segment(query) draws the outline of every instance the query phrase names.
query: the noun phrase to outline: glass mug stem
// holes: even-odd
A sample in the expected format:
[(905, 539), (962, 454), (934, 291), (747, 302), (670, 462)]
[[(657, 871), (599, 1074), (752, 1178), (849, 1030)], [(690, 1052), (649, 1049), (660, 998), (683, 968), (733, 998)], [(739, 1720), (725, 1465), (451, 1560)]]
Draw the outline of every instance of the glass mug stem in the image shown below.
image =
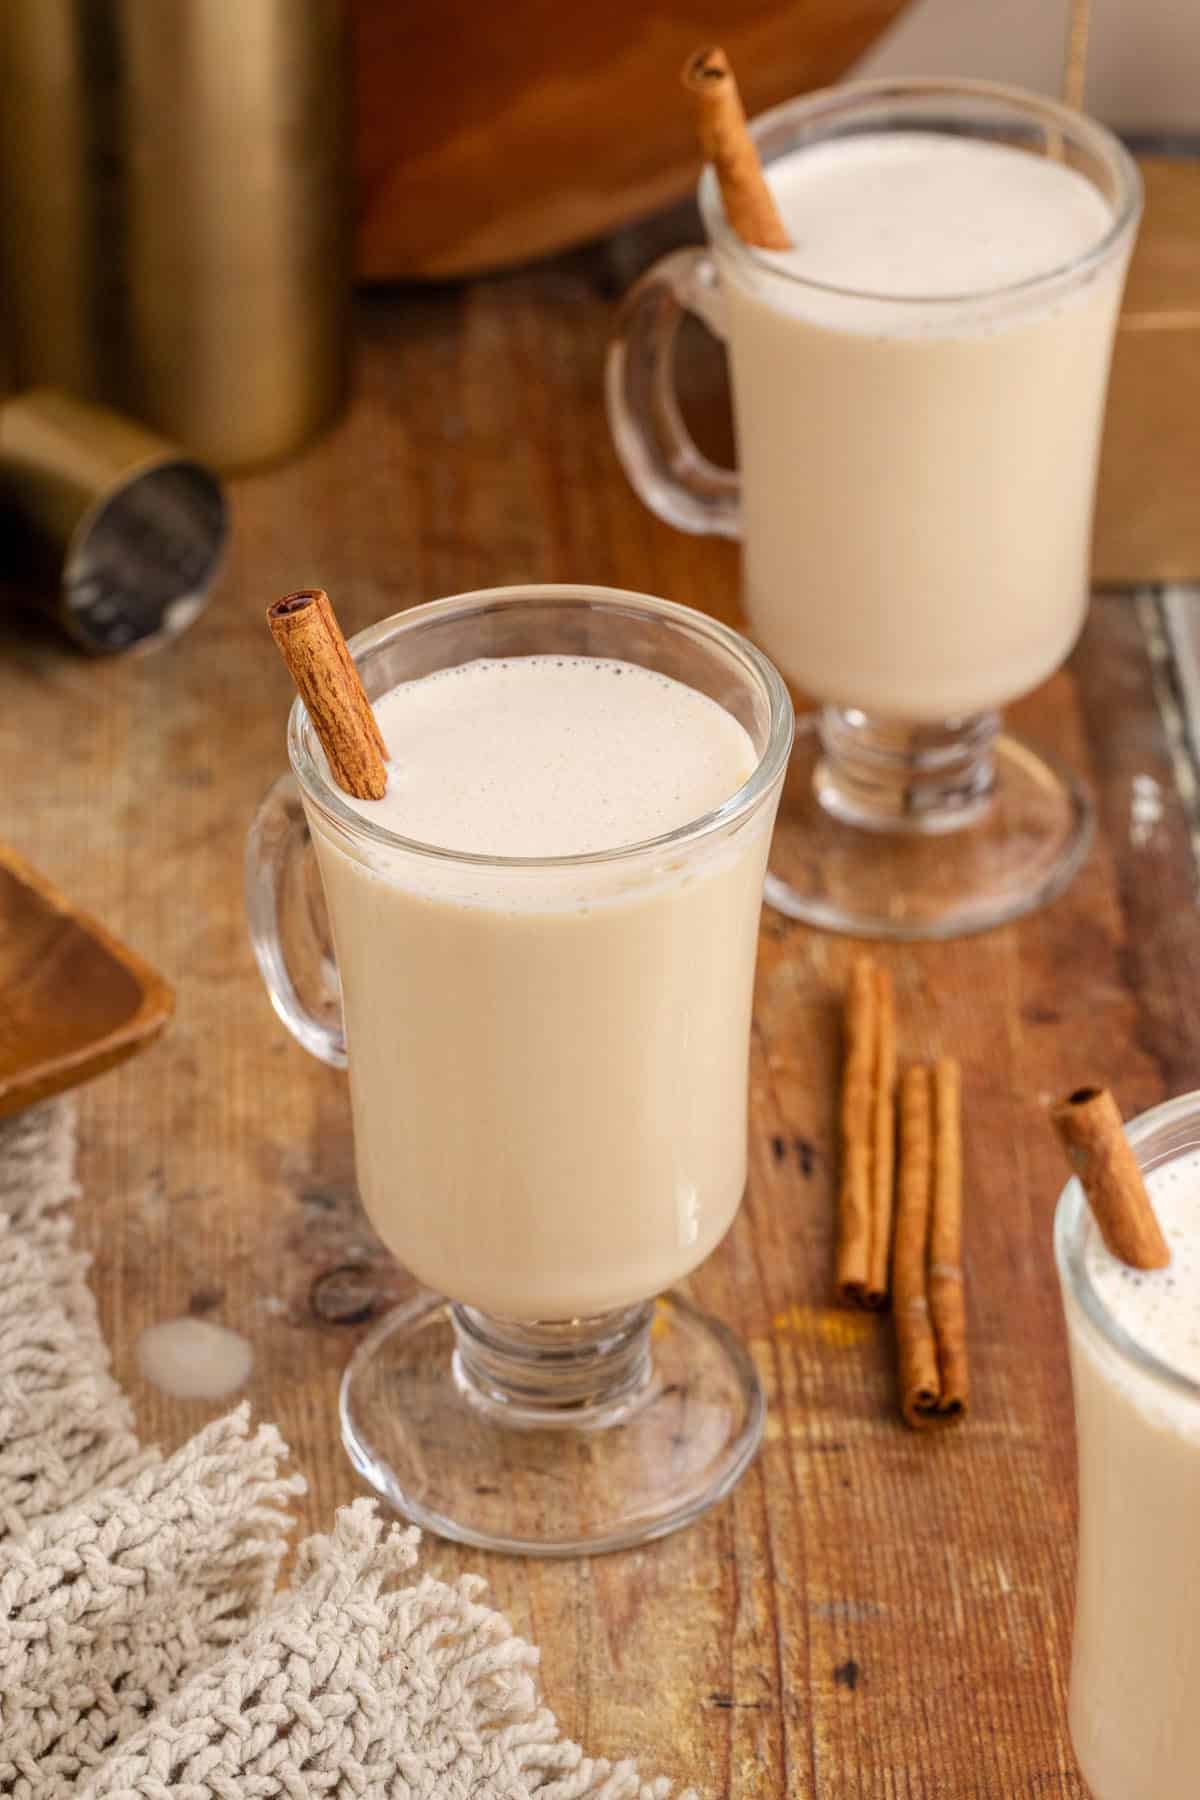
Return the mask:
[(936, 724), (909, 724), (878, 719), (857, 709), (825, 706), (819, 714), (817, 729), (822, 753), (814, 775), (815, 794), (825, 811), (842, 822), (867, 830), (939, 834), (959, 829), (979, 819), (990, 805), (995, 784), (994, 750), (1001, 719), (994, 711)]
[(556, 1322), (527, 1322), (497, 1318), (456, 1302), (449, 1307), (455, 1336), (454, 1378), (462, 1394), (498, 1424), (553, 1426), (609, 1426), (636, 1404), (652, 1378), (650, 1343), (655, 1303), (647, 1301), (590, 1318)]

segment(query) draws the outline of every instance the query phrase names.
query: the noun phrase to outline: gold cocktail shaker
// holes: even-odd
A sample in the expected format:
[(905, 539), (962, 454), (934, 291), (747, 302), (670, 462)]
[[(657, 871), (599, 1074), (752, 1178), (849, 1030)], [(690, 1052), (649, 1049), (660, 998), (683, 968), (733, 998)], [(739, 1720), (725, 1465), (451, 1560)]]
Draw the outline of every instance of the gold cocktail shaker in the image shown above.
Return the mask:
[(119, 407), (209, 462), (226, 469), (269, 462), (299, 447), (335, 415), (345, 392), (348, 247), (345, 32), (340, 0), (4, 0), (0, 8), (0, 282), (3, 294), (3, 361), (13, 390), (49, 384)]

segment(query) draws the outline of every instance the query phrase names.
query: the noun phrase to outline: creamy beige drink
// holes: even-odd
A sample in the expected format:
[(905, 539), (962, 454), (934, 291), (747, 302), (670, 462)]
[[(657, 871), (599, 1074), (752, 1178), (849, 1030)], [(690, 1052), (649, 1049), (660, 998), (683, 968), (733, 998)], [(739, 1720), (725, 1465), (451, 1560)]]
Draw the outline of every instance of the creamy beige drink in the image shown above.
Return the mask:
[(1087, 1315), (1071, 1282), (1064, 1283), (1077, 1413), (1080, 1492), (1079, 1567), (1070, 1708), (1071, 1733), (1081, 1767), (1095, 1800), (1193, 1800), (1200, 1789), (1200, 1389), (1200, 1151), (1192, 1149), (1150, 1172), (1146, 1183), (1173, 1255), (1169, 1268), (1145, 1273), (1128, 1269), (1110, 1256), (1093, 1230), (1083, 1257), (1087, 1280), (1102, 1312), (1139, 1348), (1185, 1381), (1172, 1384), (1117, 1347)]
[[(1028, 293), (1021, 286), (1074, 264), (1101, 244), (1114, 218), (1094, 184), (1062, 162), (971, 137), (913, 130), (858, 135), (822, 142), (772, 160), (767, 171), (795, 247), (790, 253), (720, 256), (738, 436), (747, 612), (755, 635), (794, 682), (822, 701), (910, 721), (945, 720), (1000, 706), (1039, 683), (1060, 664), (1079, 632), (1084, 612), (1092, 501), (1110, 351), (1125, 268), (1124, 254)], [(802, 279), (782, 281), (765, 266)]]
[(443, 859), (333, 836), (327, 820), (312, 818), (342, 981), (360, 1189), (373, 1223), (388, 1246), (428, 1286), (489, 1312), (527, 1320), (586, 1316), (648, 1297), (695, 1267), (727, 1231), (745, 1182), (747, 1046), (760, 899), (773, 804), (707, 843), (553, 866), (461, 861), (462, 852), (485, 858), (551, 858), (612, 852), (659, 837), (722, 806), (749, 777), (759, 760), (747, 730), (719, 704), (684, 684), (630, 663), (567, 655), (472, 661), (401, 685), (375, 703), (391, 759), (386, 799), (351, 803), (372, 824), (461, 855)]

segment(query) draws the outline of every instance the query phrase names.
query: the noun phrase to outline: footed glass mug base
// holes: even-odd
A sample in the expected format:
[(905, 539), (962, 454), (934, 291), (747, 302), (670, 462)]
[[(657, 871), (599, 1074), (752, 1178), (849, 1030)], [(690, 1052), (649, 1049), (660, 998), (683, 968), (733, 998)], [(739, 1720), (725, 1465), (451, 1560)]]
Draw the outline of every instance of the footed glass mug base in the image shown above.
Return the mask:
[(945, 726), (910, 728), (881, 723), (855, 711), (828, 708), (800, 720), (776, 826), (765, 892), (767, 902), (788, 917), (834, 931), (890, 940), (944, 939), (976, 932), (1013, 920), (1049, 902), (1069, 884), (1086, 857), (1095, 819), (1087, 792), (1066, 768), (1000, 728), (998, 715), (986, 714)]
[(730, 1492), (759, 1447), (765, 1414), (763, 1394), (749, 1356), (726, 1328), (675, 1293), (594, 1319), (530, 1325), (497, 1319), (425, 1292), (388, 1314), (357, 1349), (342, 1381), (340, 1408), (343, 1441), (358, 1472), (394, 1507), (428, 1531), (481, 1549), (559, 1557), (629, 1548), (683, 1527)]

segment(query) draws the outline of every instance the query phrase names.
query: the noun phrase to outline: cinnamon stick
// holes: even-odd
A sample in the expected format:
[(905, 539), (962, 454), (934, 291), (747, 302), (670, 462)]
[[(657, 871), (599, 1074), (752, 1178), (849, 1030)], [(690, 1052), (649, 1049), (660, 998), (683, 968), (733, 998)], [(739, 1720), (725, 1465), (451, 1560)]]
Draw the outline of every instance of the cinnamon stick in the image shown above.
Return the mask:
[(363, 688), (345, 639), (338, 624), (326, 590), (313, 590), (315, 605), (320, 612), (326, 629), (333, 641), (347, 677), (348, 689), (381, 758), (386, 762), (388, 753), (372, 708)]
[(841, 1149), (838, 1213), (837, 1286), (840, 1297), (848, 1303), (860, 1303), (864, 1298), (869, 1274), (871, 1242), (871, 1155), (877, 992), (872, 961), (865, 956), (854, 959), (848, 983), (843, 1023), (844, 1049), (840, 1113)]
[(927, 1294), (927, 1254), (933, 1183), (932, 1125), (933, 1119), (932, 1092), (928, 1067), (919, 1064), (906, 1070), (900, 1086), (900, 1144), (893, 1267), (893, 1296), (902, 1413), (912, 1427), (926, 1426), (937, 1421), (941, 1387), (936, 1341)]
[(1090, 0), (1070, 0), (1064, 62), (1062, 96), (1065, 104), (1079, 112), (1083, 110), (1090, 29)]
[(954, 1058), (940, 1058), (932, 1070), (921, 1064), (906, 1071), (900, 1090), (900, 1147), (893, 1280), (901, 1407), (906, 1422), (916, 1428), (946, 1425), (966, 1414), (969, 1397), (966, 1321), (962, 1271), (962, 1177), (960, 1071)]
[(734, 232), (747, 244), (774, 250), (787, 250), (792, 244), (779, 213), (748, 128), (736, 80), (724, 51), (717, 47), (702, 49), (689, 58), (683, 72), (682, 82), (695, 101), (699, 134), (704, 158), (714, 166), (727, 219)]
[(869, 956), (855, 958), (848, 983), (844, 1028), (845, 1050), (841, 1103), (841, 1169), (838, 1209), (837, 1291), (843, 1302), (874, 1308), (885, 1306), (888, 1295), (893, 1202), (895, 1045), (894, 993), (890, 972), (877, 966)]
[(276, 601), (267, 611), (267, 621), (323, 747), (334, 780), (345, 791), (358, 798), (381, 799), (386, 791), (385, 745), (327, 596), (323, 590), (299, 590)]
[(1115, 1100), (1110, 1090), (1087, 1085), (1077, 1089), (1051, 1107), (1051, 1119), (1073, 1170), (1080, 1180), (1106, 1246), (1113, 1255), (1131, 1267), (1145, 1270), (1166, 1267), (1172, 1258), (1148, 1195), (1138, 1163), (1126, 1136)]
[(894, 989), (891, 971), (881, 967), (876, 970), (876, 1035), (872, 1131), (871, 1206), (871, 1247), (865, 1301), (872, 1309), (885, 1306), (889, 1297), (895, 1168), (895, 1132), (896, 1035)]
[(935, 1144), (928, 1256), (928, 1287), (930, 1311), (937, 1350), (940, 1384), (937, 1413), (948, 1418), (966, 1413), (969, 1397), (965, 1302), (962, 1267), (962, 1225), (963, 1203), (961, 1130), (961, 1081), (959, 1063), (945, 1056), (935, 1063), (933, 1073), (933, 1104)]

